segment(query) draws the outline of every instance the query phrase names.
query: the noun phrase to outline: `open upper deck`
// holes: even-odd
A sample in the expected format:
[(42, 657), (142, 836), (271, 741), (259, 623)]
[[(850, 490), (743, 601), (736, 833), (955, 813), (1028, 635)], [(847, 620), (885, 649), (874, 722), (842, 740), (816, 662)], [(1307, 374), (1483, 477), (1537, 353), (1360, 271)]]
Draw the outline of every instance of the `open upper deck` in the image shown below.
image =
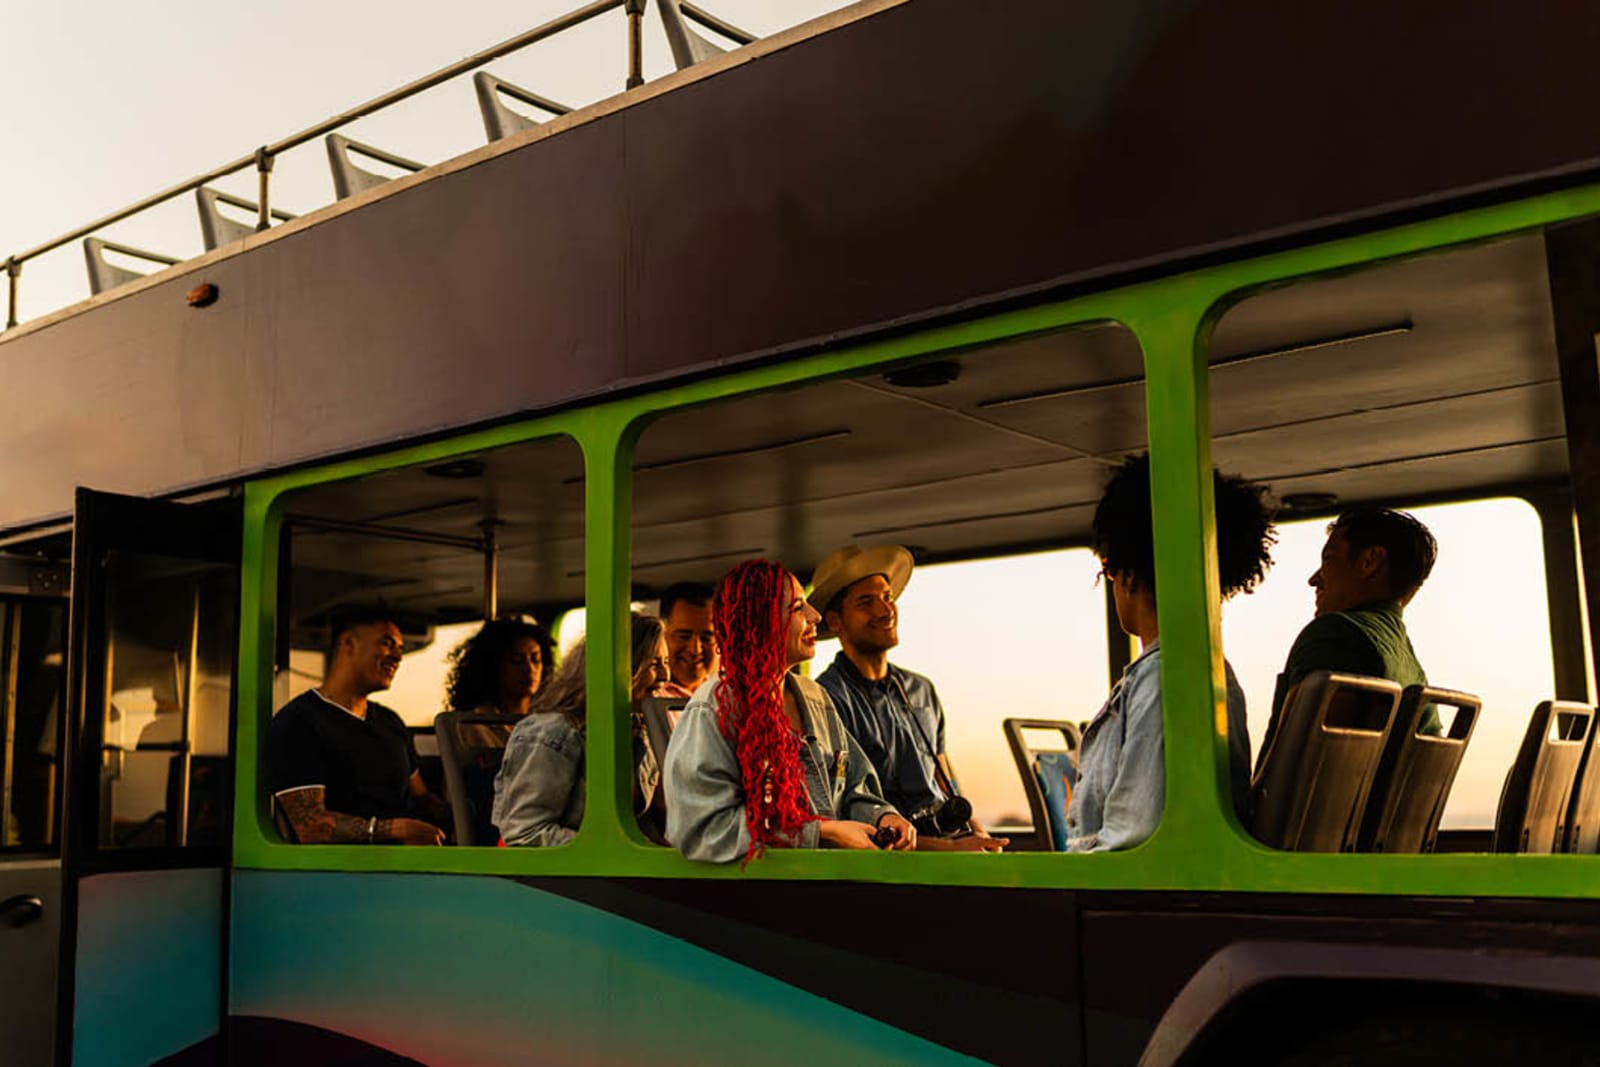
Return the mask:
[[(78, 483), (144, 495), (199, 488), (364, 447), (491, 421), (1027, 299), (1099, 286), (1226, 256), (1594, 178), (1600, 134), (1573, 101), (1596, 98), (1600, 74), (1589, 61), (1600, 14), (1581, 6), (1531, 10), (1511, 3), (1469, 5), (1442, 22), (1430, 4), (1298, 5), (1019, 1), (977, 9), (957, 0), (872, 0), (447, 161), (0, 336), (7, 446), (0, 461), (0, 528), (18, 528), (66, 515)], [(200, 281), (219, 287), (214, 306), (190, 309), (184, 295)]]

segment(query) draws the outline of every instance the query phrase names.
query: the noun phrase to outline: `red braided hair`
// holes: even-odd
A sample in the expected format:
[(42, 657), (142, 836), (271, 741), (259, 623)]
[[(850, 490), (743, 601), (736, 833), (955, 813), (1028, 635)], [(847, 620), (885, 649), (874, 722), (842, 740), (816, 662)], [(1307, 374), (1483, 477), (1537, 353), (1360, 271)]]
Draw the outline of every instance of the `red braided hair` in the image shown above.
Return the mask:
[(800, 756), (800, 739), (783, 714), (782, 680), (788, 667), (786, 650), (792, 576), (782, 565), (758, 558), (739, 564), (720, 581), (714, 601), (714, 626), (721, 658), (720, 676), (715, 690), (720, 730), (735, 750), (741, 770), (746, 822), (752, 842), (745, 863), (762, 854), (767, 846), (795, 842), (805, 822), (813, 821)]

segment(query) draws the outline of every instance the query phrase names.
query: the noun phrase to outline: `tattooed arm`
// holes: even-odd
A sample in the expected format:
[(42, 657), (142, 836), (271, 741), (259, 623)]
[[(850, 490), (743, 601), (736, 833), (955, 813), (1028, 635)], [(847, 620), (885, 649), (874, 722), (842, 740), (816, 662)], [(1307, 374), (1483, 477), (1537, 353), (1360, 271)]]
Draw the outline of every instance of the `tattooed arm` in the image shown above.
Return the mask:
[(370, 819), (329, 810), (324, 806), (325, 792), (324, 786), (305, 786), (280, 792), (274, 797), (294, 828), (299, 844), (347, 843), (369, 843), (433, 845), (442, 844), (444, 835), (440, 829), (422, 821), (408, 818), (386, 818)]

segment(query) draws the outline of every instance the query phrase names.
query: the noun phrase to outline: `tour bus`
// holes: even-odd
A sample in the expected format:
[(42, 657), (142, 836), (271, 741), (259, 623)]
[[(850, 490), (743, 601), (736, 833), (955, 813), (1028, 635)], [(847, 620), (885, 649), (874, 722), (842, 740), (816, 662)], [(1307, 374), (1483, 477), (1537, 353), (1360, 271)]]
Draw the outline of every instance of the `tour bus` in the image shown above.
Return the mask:
[[(1472, 4), (867, 0), (760, 41), (675, 0), (660, 2), (683, 69), (593, 105), (522, 118), (467, 155), (344, 184), (335, 203), (285, 220), (270, 203), (273, 145), (228, 166), (255, 170), (261, 194), (204, 254), (100, 278), (87, 302), (19, 322), (34, 252), (7, 259), (11, 326), (1, 334), (0, 651), (0, 1049), (15, 1064), (993, 1063), (1094, 1065), (1594, 1062), (1600, 961), (1592, 647), (1600, 554), (1600, 132), (1582, 102), (1600, 98), (1600, 13), (1581, 5)], [(959, 631), (971, 654), (912, 664), (946, 687), (962, 672), (985, 683), (949, 710), (953, 766), (1008, 765), (1010, 798), (971, 797), (1013, 841), (1003, 853), (774, 850), (744, 866), (696, 863), (647, 839), (632, 817), (627, 618), (676, 580), (711, 581), (749, 557), (777, 558), (804, 580), (833, 547), (906, 544), (920, 577), (1048, 555), (1064, 577), (985, 601), (905, 607), (904, 629)], [(1491, 535), (1487, 556), (1438, 576), (1425, 588), (1463, 628), (1411, 626), (1434, 691), (1322, 704), (1292, 776), (1337, 792), (1345, 744), (1411, 744), (1396, 703), (1435, 702), (1454, 761), (1416, 848), (1357, 834), (1266, 837), (1230, 804), (1224, 662), (1248, 658), (1218, 594), (1212, 466), (1270, 487), (1287, 547), (1355, 503), (1455, 514)], [(552, 848), (294, 844), (264, 785), (260, 753), (273, 710), (318, 681), (331, 616), (372, 603), (403, 616), (407, 673), (434, 687), (405, 718), (437, 771), (438, 654), (485, 618), (515, 614), (588, 635), (586, 813), (572, 843)], [(1166, 768), (1165, 813), (1153, 837), (1126, 852), (1057, 852), (1033, 757), (1076, 737), (1130, 657), (1087, 546), (1093, 508), (1112, 468), (1146, 450), (1152, 467)], [(1009, 643), (1043, 639), (1046, 698), (1019, 706), (982, 697)], [(353, 149), (338, 131), (360, 108), (290, 141)], [(636, 32), (643, 3), (600, 0), (565, 22), (621, 8)], [(1277, 621), (1265, 657), (1280, 662), (1299, 624)], [(88, 242), (91, 262), (108, 250), (92, 225), (49, 247)], [(491, 103), (544, 99), (487, 78)], [(506, 46), (423, 81), (485, 69)], [(1282, 581), (1311, 615), (1303, 568)]]

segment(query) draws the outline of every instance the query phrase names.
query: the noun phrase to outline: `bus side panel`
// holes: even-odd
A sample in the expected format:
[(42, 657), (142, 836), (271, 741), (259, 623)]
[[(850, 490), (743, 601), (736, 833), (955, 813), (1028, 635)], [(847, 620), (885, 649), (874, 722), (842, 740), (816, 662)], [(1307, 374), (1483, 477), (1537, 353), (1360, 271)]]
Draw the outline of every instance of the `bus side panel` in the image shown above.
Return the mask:
[(217, 1062), (222, 995), (223, 872), (217, 868), (188, 868), (91, 875), (79, 882), (73, 1059), (77, 1067), (144, 1067), (162, 1061), (195, 1065)]
[[(535, 1054), (544, 1062), (688, 1064), (725, 1063), (1076, 1063), (1079, 1051), (1072, 944), (1064, 944), (1051, 974), (1026, 974), (1011, 961), (1036, 955), (990, 930), (986, 980), (960, 950), (973, 914), (947, 913), (945, 924), (925, 921), (955, 904), (976, 905), (971, 893), (850, 884), (562, 879), (527, 882), (493, 877), (238, 871), (234, 879), (231, 1005), (237, 1033), (290, 1034), (305, 1049), (320, 1032), (329, 1043), (357, 1041), (392, 1054), (392, 1063), (519, 1065)], [(1070, 896), (1029, 893), (1058, 907), (1062, 931), (1074, 928)], [(248, 1065), (267, 1040), (237, 1041), (237, 1063)], [(985, 915), (1006, 914), (993, 892)], [(1035, 982), (1039, 991), (1023, 996), (1008, 988)], [(905, 910), (906, 894), (926, 896)], [(945, 959), (945, 935), (957, 946)]]
[[(1431, 1011), (1449, 1003), (1472, 1004), (1471, 1011), (1496, 1010), (1492, 1002), (1473, 1002), (1478, 991), (1518, 991), (1523, 1005), (1549, 999), (1600, 999), (1600, 903), (1574, 902), (1228, 894), (1085, 894), (1082, 915), (1083, 962), (1087, 993), (1084, 1006), (1086, 1062), (1097, 1067), (1180, 1062), (1195, 1038), (1217, 1022), (1259, 1035), (1268, 1020), (1273, 1032), (1316, 1040), (1362, 1021), (1364, 1011), (1391, 1009), (1408, 998)], [(1272, 992), (1310, 983), (1340, 983), (1354, 995), (1278, 998)]]

